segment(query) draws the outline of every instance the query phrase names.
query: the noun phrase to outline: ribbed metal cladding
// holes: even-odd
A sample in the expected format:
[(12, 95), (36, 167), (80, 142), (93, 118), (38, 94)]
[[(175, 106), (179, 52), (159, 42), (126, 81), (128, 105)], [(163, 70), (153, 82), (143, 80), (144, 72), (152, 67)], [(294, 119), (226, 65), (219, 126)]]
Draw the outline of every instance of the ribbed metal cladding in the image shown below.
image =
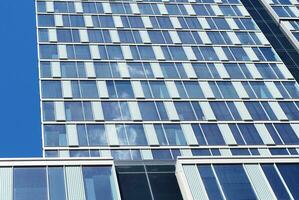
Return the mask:
[(186, 176), (189, 186), (190, 189), (194, 200), (207, 200), (209, 199), (205, 189), (204, 186), (204, 185), (201, 179), (197, 168), (196, 165), (184, 165), (183, 167), (185, 176)]
[(80, 167), (66, 167), (66, 172), (67, 186), (68, 196), (68, 200), (83, 200), (87, 199), (85, 197), (84, 185), (83, 180), (82, 168)]
[(277, 199), (270, 186), (266, 179), (265, 175), (262, 172), (259, 165), (257, 164), (247, 164), (249, 165), (245, 165), (245, 169), (249, 177), (254, 189), (256, 193), (258, 198), (262, 200), (273, 200)]
[(0, 200), (12, 200), (13, 198), (13, 169), (10, 167), (6, 167), (8, 168), (0, 168)]

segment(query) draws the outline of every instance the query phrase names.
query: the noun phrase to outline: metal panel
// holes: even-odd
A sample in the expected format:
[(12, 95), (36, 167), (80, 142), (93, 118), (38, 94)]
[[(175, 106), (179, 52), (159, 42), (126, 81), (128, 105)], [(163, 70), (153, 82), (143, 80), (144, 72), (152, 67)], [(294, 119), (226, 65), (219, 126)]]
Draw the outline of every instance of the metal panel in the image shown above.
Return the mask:
[(252, 118), (249, 112), (243, 102), (234, 102), (235, 105), (243, 121), (244, 120), (252, 120)]
[(271, 154), (269, 150), (267, 149), (260, 149), (262, 148), (258, 149), (259, 152), (261, 156), (271, 156)]
[(141, 18), (143, 22), (145, 28), (153, 28), (152, 24), (149, 17), (145, 16), (142, 16)]
[(191, 124), (181, 124), (181, 127), (183, 131), (185, 137), (188, 144), (189, 145), (198, 145), (198, 143), (192, 128)]
[(207, 200), (209, 199), (207, 194), (203, 183), (197, 168), (196, 165), (183, 165), (184, 175), (185, 173), (186, 178), (194, 200)]
[(268, 102), (271, 108), (275, 114), (278, 119), (281, 120), (288, 120), (288, 119), (284, 112), (278, 103), (279, 102)]
[(209, 102), (199, 102), (200, 106), (202, 110), (206, 120), (216, 120), (216, 118), (213, 112), (211, 107), (210, 106)]
[(169, 34), (171, 38), (173, 43), (178, 44), (182, 43), (179, 36), (176, 31), (169, 31)]
[(118, 67), (120, 74), (122, 78), (129, 78), (130, 76), (127, 64), (122, 62), (120, 63), (118, 63)]
[(89, 41), (88, 34), (86, 29), (80, 29), (79, 31), (80, 41), (84, 43), (90, 42)]
[(197, 78), (197, 76), (195, 72), (191, 63), (184, 63), (182, 64), (184, 69), (186, 73), (188, 78), (192, 79), (193, 78)]
[(113, 18), (114, 24), (116, 28), (120, 28), (123, 27), (123, 24), (120, 16), (112, 16)]
[(243, 16), (250, 16), (250, 15), (246, 9), (243, 5), (238, 5), (240, 6), (237, 6), (240, 11), (241, 12)]
[(226, 32), (231, 40), (233, 44), (241, 44), (240, 40), (239, 39), (235, 33), (236, 32)]
[(85, 26), (88, 27), (93, 27), (93, 23), (92, 18), (90, 15), (84, 15), (83, 18), (84, 18)]
[(54, 12), (54, 2), (45, 2), (46, 4), (46, 12)]
[(62, 81), (62, 86), (63, 98), (72, 98), (72, 90), (71, 81)]
[(156, 134), (155, 129), (153, 125), (154, 124), (145, 124), (143, 125), (144, 129), (149, 145), (159, 145), (159, 142)]
[(230, 150), (231, 149), (221, 149), (219, 150), (221, 155), (221, 156), (225, 156), (229, 157), (233, 155), (232, 154)]
[(56, 78), (60, 78), (61, 77), (60, 62), (51, 62), (51, 69), (52, 77)]
[(245, 47), (243, 48), (246, 53), (251, 61), (259, 61), (259, 59), (256, 55), (252, 48), (248, 47)]
[(253, 78), (257, 79), (261, 79), (262, 77), (262, 76), (257, 69), (254, 64), (246, 64), (246, 66), (250, 72)]
[(265, 45), (269, 45), (270, 43), (269, 42), (265, 36), (262, 32), (258, 33), (255, 33), (260, 41), (261, 41), (261, 43)]
[(105, 3), (107, 2), (103, 3), (102, 4), (104, 12), (104, 13), (109, 14), (113, 13), (112, 12), (110, 5), (110, 3)]
[(99, 51), (98, 46), (94, 45), (90, 45), (90, 51), (92, 60), (93, 59), (101, 59)]
[(153, 160), (153, 156), (152, 155), (151, 150), (146, 149), (142, 149), (141, 152), (141, 153), (143, 160)]
[(159, 10), (162, 15), (167, 15), (168, 13), (166, 8), (164, 4), (156, 4)]
[(79, 146), (78, 136), (77, 133), (77, 129), (76, 125), (68, 125), (70, 124), (66, 125), (67, 137), (68, 141), (68, 145), (71, 146)]
[(51, 42), (57, 42), (57, 36), (56, 29), (48, 29), (48, 34), (50, 43)]
[(94, 120), (97, 121), (103, 121), (104, 119), (104, 117), (102, 107), (101, 102), (91, 102), (92, 106)]
[(82, 13), (83, 12), (82, 3), (80, 2), (74, 2), (75, 10), (77, 13)]
[(53, 103), (55, 104), (55, 117), (56, 121), (64, 121), (66, 120), (65, 111), (64, 102), (57, 102)]
[(60, 27), (64, 26), (63, 25), (63, 22), (62, 15), (56, 15), (58, 14), (54, 15), (55, 26)]
[(85, 200), (85, 194), (83, 178), (82, 169), (81, 167), (73, 166), (67, 166), (65, 169), (67, 185), (68, 197), (69, 200)]
[(139, 33), (143, 43), (151, 43), (151, 41), (147, 31), (139, 31)]
[(116, 126), (113, 124), (105, 124), (105, 131), (108, 138), (109, 144), (109, 145), (114, 146), (118, 146), (119, 144), (119, 142), (117, 132)]
[(164, 102), (164, 105), (169, 119), (172, 120), (179, 120), (179, 117), (175, 107), (173, 103), (174, 102)]
[(67, 59), (68, 57), (67, 56), (67, 52), (66, 45), (60, 45), (56, 46), (58, 47), (58, 52), (60, 60), (61, 59)]
[(131, 81), (131, 83), (133, 90), (135, 98), (145, 98), (145, 97), (140, 81)]
[(121, 46), (122, 53), (125, 59), (128, 60), (132, 60), (133, 58), (131, 51), (129, 46)]
[(85, 66), (86, 76), (89, 78), (96, 78), (96, 75), (94, 65), (92, 62), (85, 62)]
[(225, 61), (228, 60), (228, 59), (225, 53), (221, 47), (213, 47), (218, 57), (221, 61)]
[(220, 9), (218, 5), (211, 5), (212, 8), (214, 12), (217, 16), (223, 16), (223, 13)]
[(234, 87), (239, 97), (243, 99), (248, 99), (249, 97), (249, 96), (246, 91), (241, 82), (234, 82), (236, 81), (232, 82), (232, 84)]
[(250, 181), (252, 184), (255, 191), (255, 192), (259, 198), (259, 199), (264, 200), (269, 200), (269, 199), (273, 200), (277, 199), (271, 188), (271, 187), (268, 182), (267, 179), (262, 171), (261, 167), (257, 164), (245, 164), (244, 166), (248, 176), (249, 176)]
[(160, 67), (159, 63), (150, 63), (151, 67), (152, 70), (155, 77), (156, 78), (164, 78), (163, 73)]
[(182, 156), (187, 156), (185, 157), (192, 156), (192, 152), (191, 149), (180, 149), (180, 152)]
[(131, 118), (135, 121), (141, 121), (142, 119), (141, 113), (140, 112), (139, 107), (137, 102), (128, 102), (129, 112), (130, 110)]
[(152, 46), (152, 48), (154, 52), (155, 56), (157, 60), (165, 60), (165, 58), (162, 50), (160, 46)]
[(192, 60), (197, 60), (197, 59), (191, 47), (189, 46), (184, 46), (183, 48), (186, 55), (188, 59), (189, 60), (194, 61)]
[(204, 18), (198, 18), (199, 23), (200, 23), (202, 28), (205, 29), (211, 29), (211, 28), (206, 19)]
[(215, 65), (214, 63), (215, 67), (219, 74), (221, 78), (225, 79), (229, 79), (230, 77), (223, 64), (221, 63), (215, 63)]
[(109, 30), (110, 36), (113, 43), (120, 43), (120, 39), (118, 33), (118, 31), (114, 30)]
[(181, 29), (182, 27), (177, 17), (170, 17), (170, 18), (172, 24), (175, 29)]
[(100, 98), (109, 98), (109, 95), (106, 83), (106, 81), (97, 81), (97, 87)]
[(165, 81), (166, 86), (169, 94), (171, 98), (180, 98), (180, 96), (177, 89), (175, 84), (174, 81)]
[(212, 44), (212, 43), (209, 37), (206, 32), (198, 32), (199, 35), (201, 39), (204, 44)]
[(140, 14), (140, 11), (138, 7), (137, 3), (130, 3), (130, 8), (131, 6), (132, 13), (136, 14)]
[(190, 4), (184, 4), (184, 6), (186, 10), (189, 15), (196, 15), (196, 13), (193, 8)]
[(265, 144), (269, 145), (273, 145), (276, 143), (273, 140), (266, 127), (264, 124), (255, 124), (255, 126), (264, 143)]
[(274, 83), (275, 82), (265, 82), (265, 84), (268, 89), (273, 97), (279, 99), (283, 98), (283, 97), (278, 89)]
[(277, 64), (278, 67), (281, 73), (283, 74), (286, 79), (294, 79), (293, 75), (291, 74), (287, 67), (283, 64)]
[(239, 28), (235, 21), (233, 20), (235, 19), (229, 18), (225, 18), (225, 19), (229, 25), (232, 30), (239, 30)]
[(215, 98), (215, 97), (212, 90), (209, 85), (208, 82), (199, 82), (199, 84), (205, 97), (205, 98), (209, 99), (211, 98)]
[(0, 200), (13, 200), (13, 168), (11, 167), (1, 167), (0, 170)]
[(218, 124), (218, 126), (226, 143), (226, 144), (231, 145), (237, 145), (237, 143), (228, 125), (229, 124)]
[(292, 129), (293, 129), (299, 139), (299, 124), (291, 124)]

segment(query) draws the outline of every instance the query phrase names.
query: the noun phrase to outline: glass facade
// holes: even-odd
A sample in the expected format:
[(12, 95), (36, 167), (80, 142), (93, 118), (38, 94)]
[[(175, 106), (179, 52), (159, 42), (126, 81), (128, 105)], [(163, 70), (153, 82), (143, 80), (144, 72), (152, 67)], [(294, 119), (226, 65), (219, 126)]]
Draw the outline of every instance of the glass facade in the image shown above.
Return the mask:
[[(272, 26), (266, 30), (270, 15), (253, 15), (265, 4), (254, 4), (250, 1), (236, 0), (141, 0), (137, 1), (119, 0), (112, 1), (96, 0), (36, 0), (39, 73), (44, 158), (39, 160), (29, 160), (25, 162), (15, 160), (8, 164), (0, 160), (0, 196), (7, 200), (47, 199), (51, 200), (144, 199), (154, 200), (209, 199), (298, 199), (297, 191), (299, 144), (299, 86), (295, 79), (297, 53), (286, 44), (281, 50), (275, 42), (281, 35), (276, 35)], [(297, 3), (279, 0), (268, 0), (278, 16), (288, 20), (297, 16)], [(290, 22), (296, 35), (296, 20)], [(286, 59), (285, 55), (291, 56), (292, 60)]]
[(239, 156), (298, 155), (299, 87), (285, 65), (240, 0), (152, 1), (93, 1), (89, 2), (73, 1), (40, 1), (36, 3), (38, 31), (40, 77), (44, 152), (46, 157), (100, 157), (111, 156), (118, 160), (175, 160), (177, 156)]

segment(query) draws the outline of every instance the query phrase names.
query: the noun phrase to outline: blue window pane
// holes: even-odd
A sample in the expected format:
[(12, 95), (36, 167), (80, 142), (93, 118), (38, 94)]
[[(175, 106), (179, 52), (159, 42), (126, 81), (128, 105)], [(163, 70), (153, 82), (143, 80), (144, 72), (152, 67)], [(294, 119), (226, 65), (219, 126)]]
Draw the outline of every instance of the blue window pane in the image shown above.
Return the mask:
[(263, 170), (273, 190), (273, 191), (278, 199), (287, 200), (287, 199), (291, 199), (285, 187), (276, 170), (272, 164), (263, 164), (262, 167)]
[(174, 102), (175, 107), (179, 116), (180, 120), (196, 120), (196, 118), (193, 111), (191, 106), (189, 102)]
[(44, 121), (54, 121), (55, 119), (54, 103), (52, 102), (43, 102), (43, 109), (42, 107), (43, 113), (43, 117)]
[(211, 107), (217, 119), (217, 120), (221, 120), (228, 121), (233, 119), (225, 103), (221, 102), (210, 102)]
[(214, 174), (210, 165), (198, 165), (198, 169), (205, 187), (205, 188), (210, 199), (216, 199), (220, 200), (223, 199), (223, 198), (220, 191), (219, 185), (218, 185)]
[(80, 85), (82, 98), (96, 98), (100, 97), (98, 96), (98, 92), (97, 88), (96, 83), (95, 81), (80, 81)]
[(249, 112), (253, 119), (254, 120), (266, 120), (264, 121), (268, 120), (268, 118), (265, 112), (259, 102), (245, 102), (245, 104)]
[(41, 85), (42, 89), (42, 97), (45, 98), (61, 98), (62, 96), (61, 82), (59, 81), (42, 81)]
[(113, 59), (118, 60), (123, 59), (122, 51), (121, 50), (120, 46), (106, 46), (107, 51), (109, 58), (109, 59)]
[(142, 117), (143, 120), (159, 120), (159, 118), (154, 102), (139, 102), (139, 107)]
[(87, 200), (98, 200), (102, 199), (109, 200), (117, 199), (115, 184), (115, 182), (111, 167), (83, 167), (82, 172), (83, 170), (84, 187), (85, 185), (86, 196)]
[(58, 58), (58, 54), (57, 47), (56, 45), (40, 45), (39, 48), (40, 54), (40, 58), (43, 59), (56, 59)]
[(87, 125), (87, 134), (90, 147), (91, 146), (106, 146), (108, 142), (107, 141), (105, 127), (102, 125)]
[(14, 174), (13, 179), (13, 192), (14, 200), (24, 200), (41, 199), (46, 200), (48, 199), (47, 190), (47, 181), (46, 168), (40, 168), (34, 167), (28, 168), (16, 167), (13, 171)]
[(164, 125), (164, 129), (166, 134), (167, 140), (168, 138), (169, 145), (187, 145), (183, 132), (180, 126), (178, 125)]
[(297, 108), (293, 102), (279, 102), (279, 104), (284, 112), (290, 121), (291, 120), (299, 120), (299, 112)]
[(241, 200), (252, 199), (257, 199), (244, 170), (242, 166), (243, 165), (214, 165), (215, 170), (221, 186), (225, 195), (227, 199), (237, 199)]
[(147, 142), (144, 130), (142, 125), (126, 125), (126, 131), (129, 145), (147, 145)]
[(199, 125), (195, 124), (192, 124), (192, 128), (196, 138), (197, 138), (197, 141), (199, 145), (207, 145), (204, 135)]
[(243, 137), (248, 145), (259, 145), (263, 144), (263, 142), (258, 132), (253, 124), (239, 124), (238, 126), (241, 132)]
[(38, 23), (39, 27), (53, 27), (55, 26), (54, 15), (38, 15)]
[(49, 147), (52, 146), (66, 146), (67, 144), (66, 133), (66, 129), (64, 125), (44, 125), (44, 133), (45, 145)]
[(84, 120), (83, 114), (83, 110), (82, 105), (80, 102), (66, 102), (65, 105), (65, 109), (66, 117), (68, 121), (80, 121)]
[(218, 124), (202, 124), (201, 126), (205, 136), (209, 145), (225, 145), (225, 143), (224, 138), (223, 138), (219, 128), (217, 125)]
[(119, 102), (102, 102), (102, 106), (105, 120), (121, 120), (121, 114), (120, 109), (118, 103)]
[(298, 178), (299, 180), (299, 165), (297, 164), (277, 164), (277, 168), (278, 168), (285, 182), (288, 187), (294, 198), (295, 199), (299, 199), (299, 195), (298, 191), (299, 185)]
[(299, 144), (299, 139), (298, 137), (292, 128), (289, 124), (274, 124), (274, 126), (282, 139), (286, 145), (287, 144), (291, 145), (294, 144)]
[(53, 200), (62, 200), (66, 199), (65, 184), (64, 173), (64, 169), (61, 167), (49, 167), (48, 170), (49, 188), (50, 199)]

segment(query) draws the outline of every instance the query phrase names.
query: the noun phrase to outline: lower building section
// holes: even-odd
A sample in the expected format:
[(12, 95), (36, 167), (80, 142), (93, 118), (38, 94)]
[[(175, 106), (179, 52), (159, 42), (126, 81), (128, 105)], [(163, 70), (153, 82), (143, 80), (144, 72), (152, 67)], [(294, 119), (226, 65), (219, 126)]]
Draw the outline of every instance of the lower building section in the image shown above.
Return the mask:
[(267, 200), (282, 199), (299, 199), (298, 189), (299, 185), (299, 159), (282, 157), (270, 158), (246, 157), (230, 158), (179, 157), (176, 162), (166, 161), (114, 161), (110, 158), (99, 158), (35, 159), (28, 159), (0, 160), (0, 200), (100, 200), (121, 200), (178, 200), (185, 199), (190, 200), (213, 199), (263, 199)]
[(176, 167), (176, 173), (178, 180), (184, 199), (196, 200), (215, 199), (263, 199), (267, 200), (282, 199), (299, 199), (299, 195), (298, 191), (299, 185), (299, 163), (297, 158), (268, 158), (259, 159), (251, 158), (247, 159), (243, 158), (223, 159), (196, 159), (192, 158), (179, 158)]

